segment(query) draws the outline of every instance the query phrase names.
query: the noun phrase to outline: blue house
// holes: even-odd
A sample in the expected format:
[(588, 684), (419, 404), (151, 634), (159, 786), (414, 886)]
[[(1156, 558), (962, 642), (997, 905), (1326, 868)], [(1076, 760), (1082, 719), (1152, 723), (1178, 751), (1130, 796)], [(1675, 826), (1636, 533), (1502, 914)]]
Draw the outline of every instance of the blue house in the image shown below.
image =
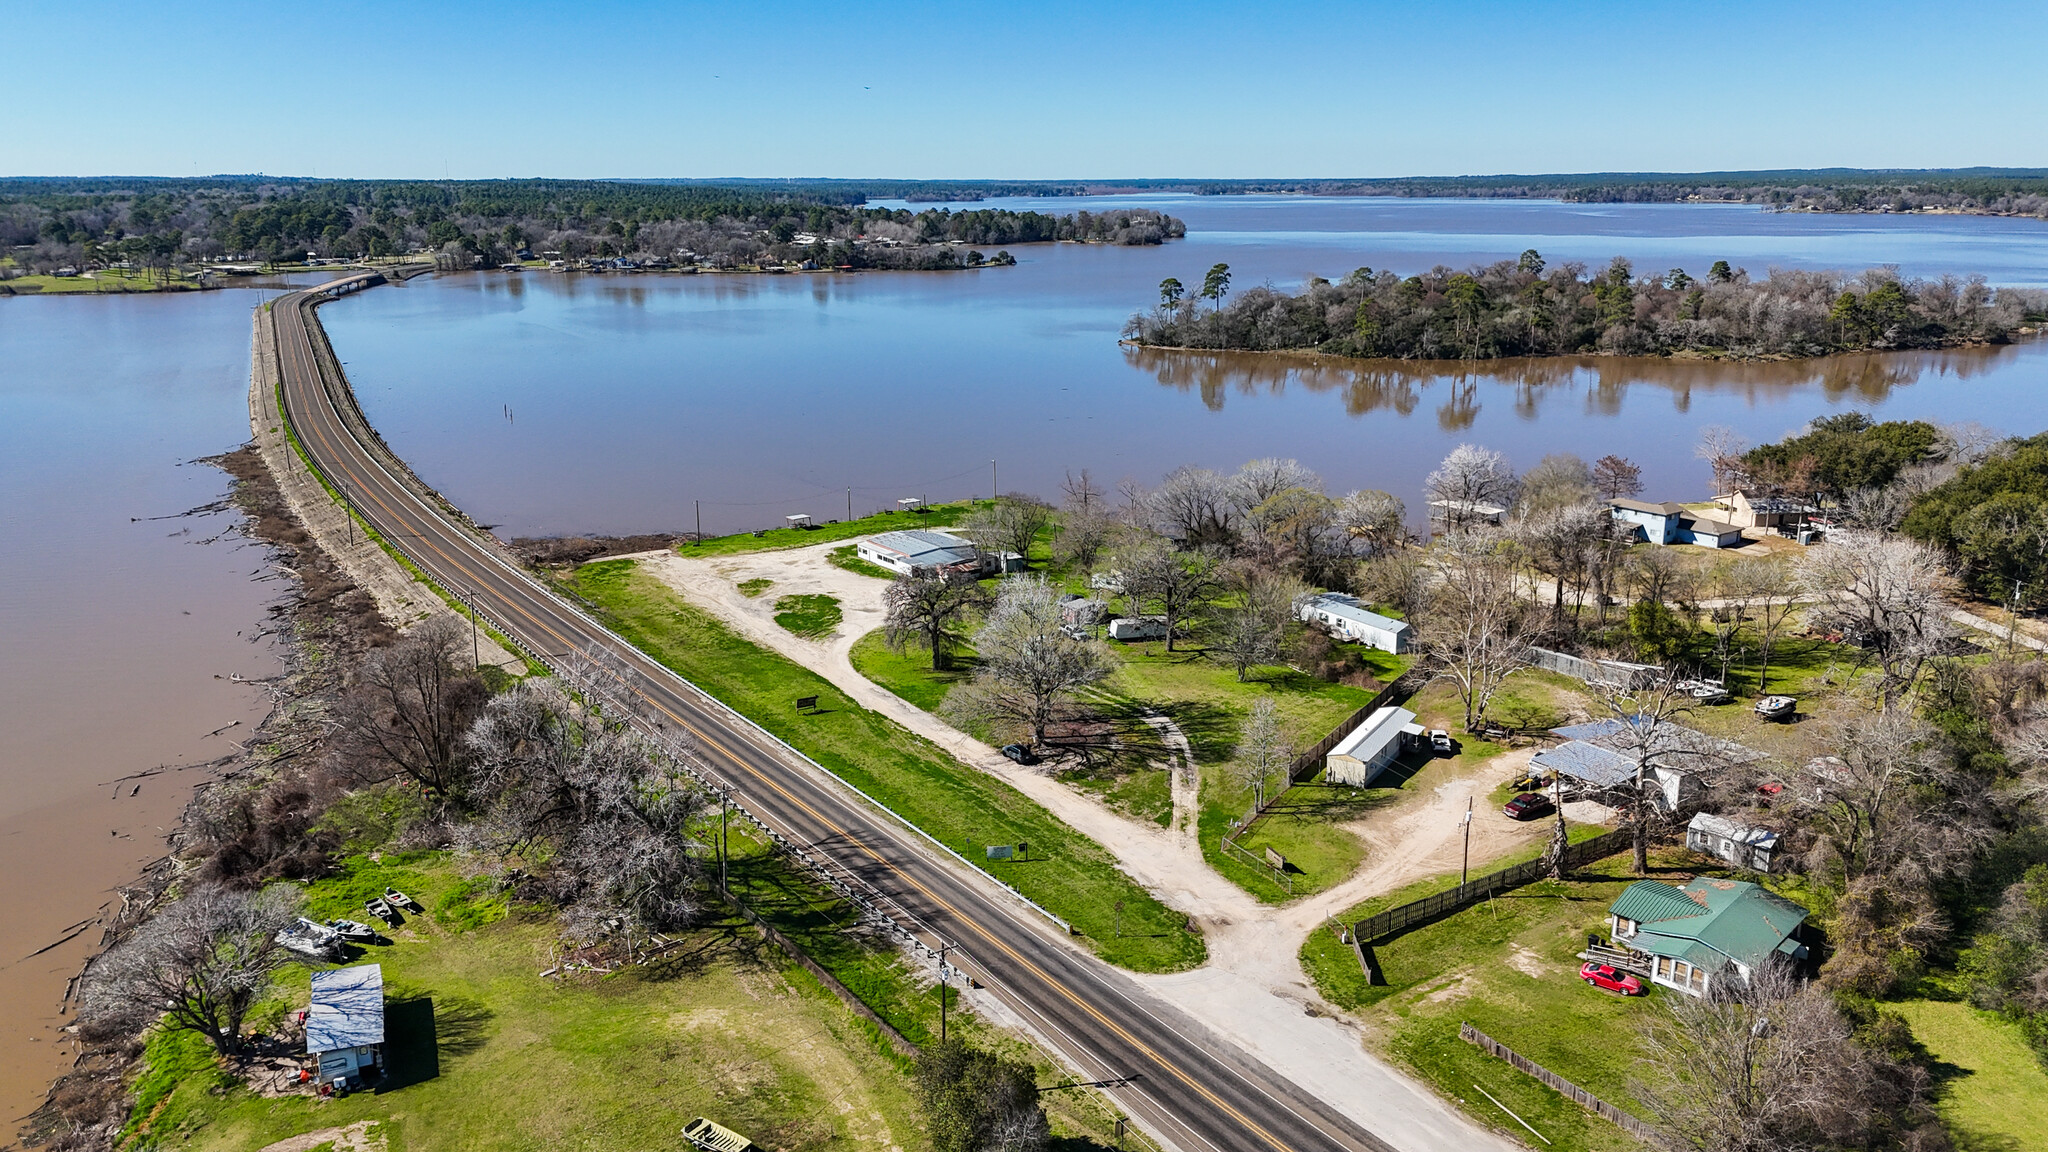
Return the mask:
[(1611, 515), (1618, 521), (1635, 527), (1637, 539), (1660, 545), (1691, 544), (1712, 548), (1740, 547), (1743, 543), (1742, 530), (1739, 526), (1711, 519), (1700, 513), (1673, 502), (1652, 503), (1625, 498), (1608, 500)]

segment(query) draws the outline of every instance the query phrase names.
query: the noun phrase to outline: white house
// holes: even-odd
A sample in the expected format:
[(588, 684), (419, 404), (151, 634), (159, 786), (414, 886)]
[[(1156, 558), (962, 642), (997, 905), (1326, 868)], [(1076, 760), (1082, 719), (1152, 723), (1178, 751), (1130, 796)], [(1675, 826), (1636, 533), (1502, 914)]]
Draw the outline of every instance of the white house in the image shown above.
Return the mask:
[(382, 1074), (385, 1027), (383, 984), (380, 965), (371, 964), (314, 972), (311, 976), (311, 1000), (305, 1019), (306, 1049), (318, 1062), (318, 1082), (323, 1085), (346, 1080), (359, 1084)]
[(896, 573), (922, 576), (945, 570), (963, 570), (979, 576), (985, 560), (973, 542), (947, 532), (923, 529), (884, 532), (858, 541), (855, 553), (862, 559)]
[(1778, 843), (1778, 834), (1771, 829), (1751, 826), (1720, 816), (1700, 811), (1688, 824), (1686, 836), (1687, 847), (1695, 851), (1721, 859), (1734, 866), (1761, 872), (1770, 872), (1773, 853)]
[(1396, 654), (1407, 652), (1412, 646), (1411, 631), (1407, 623), (1366, 610), (1355, 597), (1339, 593), (1324, 593), (1304, 598), (1297, 606), (1297, 617), (1305, 623), (1319, 626), (1336, 637)]
[(1680, 889), (1654, 880), (1636, 880), (1608, 909), (1612, 946), (1633, 954), (1634, 965), (1649, 974), (1653, 982), (1704, 999), (1722, 985), (1743, 986), (1760, 966), (1773, 961), (1792, 962), (1807, 959), (1809, 948), (1796, 937), (1809, 914), (1806, 909), (1752, 883), (1699, 876)]
[(1325, 782), (1360, 787), (1369, 786), (1374, 778), (1397, 758), (1412, 735), (1422, 730), (1414, 725), (1416, 714), (1404, 708), (1388, 706), (1379, 709), (1330, 749), (1325, 758)]

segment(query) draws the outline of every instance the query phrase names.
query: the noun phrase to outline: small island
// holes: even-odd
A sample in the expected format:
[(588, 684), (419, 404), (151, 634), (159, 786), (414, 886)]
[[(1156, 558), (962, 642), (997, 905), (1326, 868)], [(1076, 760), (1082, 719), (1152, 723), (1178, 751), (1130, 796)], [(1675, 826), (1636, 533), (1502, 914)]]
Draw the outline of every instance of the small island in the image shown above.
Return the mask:
[(2048, 291), (1989, 287), (1983, 277), (1919, 280), (1880, 267), (1848, 278), (1839, 273), (1774, 269), (1762, 280), (1719, 260), (1699, 279), (1676, 267), (1661, 275), (1639, 276), (1628, 260), (1618, 257), (1596, 273), (1577, 261), (1551, 265), (1532, 248), (1514, 260), (1458, 271), (1440, 266), (1408, 278), (1391, 271), (1360, 268), (1336, 282), (1314, 277), (1295, 295), (1260, 285), (1230, 298), (1230, 270), (1224, 263), (1211, 267), (1197, 292), (1172, 277), (1161, 283), (1159, 303), (1126, 322), (1124, 340), (1142, 346), (1212, 350), (1299, 351), (1358, 358), (1471, 360), (1594, 353), (1750, 359), (1808, 357), (1851, 351), (1934, 348), (2002, 341), (2048, 312)]

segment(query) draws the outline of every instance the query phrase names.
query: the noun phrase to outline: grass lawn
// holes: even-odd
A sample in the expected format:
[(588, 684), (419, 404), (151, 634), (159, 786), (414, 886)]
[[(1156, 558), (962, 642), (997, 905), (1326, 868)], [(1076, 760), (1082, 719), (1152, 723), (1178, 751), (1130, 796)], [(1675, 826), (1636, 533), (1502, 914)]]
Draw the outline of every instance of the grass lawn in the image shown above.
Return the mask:
[(28, 275), (0, 282), (4, 286), (18, 292), (43, 295), (197, 290), (200, 286), (196, 280), (179, 277), (173, 274), (164, 279), (158, 279), (143, 271), (110, 269), (97, 271), (89, 278), (85, 276), (59, 277), (51, 275)]
[(896, 574), (880, 566), (859, 557), (856, 545), (846, 545), (832, 550), (828, 555), (828, 563), (847, 571), (862, 575), (891, 581), (895, 579)]
[(739, 583), (735, 586), (743, 595), (749, 598), (757, 598), (775, 583), (770, 579), (757, 577)]
[[(1358, 1014), (1383, 1050), (1405, 1063), (1477, 1119), (1518, 1135), (1521, 1130), (1472, 1087), (1480, 1084), (1561, 1149), (1607, 1150), (1639, 1147), (1619, 1130), (1531, 1078), (1458, 1039), (1459, 1023), (1466, 1022), (1623, 1109), (1638, 1109), (1627, 1085), (1637, 1075), (1635, 1026), (1667, 992), (1630, 999), (1596, 991), (1577, 980), (1576, 971), (1587, 933), (1601, 931), (1606, 907), (1632, 879), (1625, 853), (1583, 867), (1568, 882), (1530, 884), (1381, 942), (1374, 949), (1387, 983), (1376, 987), (1365, 980), (1355, 950), (1325, 930), (1313, 934), (1300, 950), (1304, 968), (1327, 999)], [(1422, 882), (1345, 912), (1343, 922), (1455, 885), (1454, 875)], [(1474, 871), (1491, 871), (1541, 853), (1540, 845)], [(1574, 836), (1596, 835), (1601, 829), (1583, 829)]]
[[(159, 1034), (148, 1045), (150, 1068), (138, 1083), (150, 1146), (249, 1151), (289, 1136), (360, 1121), (378, 1121), (394, 1152), (427, 1149), (636, 1149), (674, 1146), (680, 1126), (694, 1115), (709, 1115), (770, 1147), (812, 1149), (927, 1148), (909, 1083), (896, 1058), (885, 1054), (848, 1009), (788, 958), (738, 923), (713, 924), (691, 934), (685, 947), (659, 966), (602, 977), (543, 980), (555, 928), (543, 917), (518, 915), (466, 932), (411, 920), (391, 947), (369, 949), (362, 959), (384, 965), (390, 1088), (324, 1102), (300, 1096), (266, 1100), (228, 1082), (192, 1034)], [(460, 880), (444, 859), (408, 865), (414, 895), (431, 904), (448, 897)], [(304, 1006), (307, 970), (292, 967), (279, 980), (275, 1014)], [(338, 900), (323, 881), (312, 889), (313, 901)]]
[(1937, 1109), (1960, 1149), (2016, 1149), (2037, 1146), (2048, 1126), (2048, 1075), (2014, 1023), (1961, 1003), (1919, 1000), (1888, 1004), (1907, 1018), (1916, 1039), (1935, 1057), (1942, 1086)]
[(833, 596), (820, 594), (782, 596), (774, 603), (776, 623), (793, 634), (810, 639), (821, 639), (830, 635), (843, 618), (839, 600)]
[[(581, 596), (630, 642), (888, 806), (962, 855), (979, 858), (985, 845), (1025, 841), (1033, 845), (1033, 860), (990, 865), (1005, 880), (1076, 927), (1104, 958), (1137, 971), (1172, 971), (1200, 964), (1206, 952), (1200, 937), (1183, 931), (1183, 920), (1118, 870), (1110, 854), (1001, 781), (962, 765), (941, 749), (852, 702), (828, 681), (796, 663), (743, 640), (624, 559), (587, 564), (563, 580), (565, 587)], [(817, 714), (797, 715), (790, 701), (815, 694), (821, 701)], [(1124, 936), (1115, 936), (1113, 906), (1119, 899), (1125, 903)]]
[(869, 680), (925, 711), (936, 712), (950, 688), (972, 677), (976, 660), (972, 651), (963, 645), (954, 649), (951, 669), (944, 671), (933, 671), (930, 653), (908, 645), (899, 654), (888, 646), (883, 629), (877, 629), (861, 637), (852, 647), (849, 656), (854, 668)]
[(822, 523), (809, 528), (790, 528), (778, 523), (759, 534), (745, 532), (675, 546), (678, 554), (689, 557), (724, 555), (799, 547), (905, 529), (944, 527), (958, 523), (975, 507), (988, 502), (976, 501), (934, 505), (922, 514), (902, 511), (882, 512), (854, 520)]

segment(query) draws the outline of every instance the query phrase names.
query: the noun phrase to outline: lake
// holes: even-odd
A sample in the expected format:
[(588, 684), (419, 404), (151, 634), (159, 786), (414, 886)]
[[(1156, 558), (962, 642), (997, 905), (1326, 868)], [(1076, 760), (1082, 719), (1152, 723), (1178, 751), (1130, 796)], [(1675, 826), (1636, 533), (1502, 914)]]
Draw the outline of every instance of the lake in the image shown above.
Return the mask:
[(1463, 266), (1539, 249), (1551, 261), (1629, 256), (1642, 269), (1686, 266), (1696, 275), (1720, 257), (1760, 274), (1770, 265), (1854, 269), (1894, 263), (1909, 275), (1989, 273), (1998, 284), (2048, 284), (2048, 226), (2033, 220), (1948, 216), (1815, 216), (1724, 205), (1584, 205), (1515, 201), (1150, 196), (982, 202), (1060, 212), (1117, 203), (1157, 206), (1189, 221), (1189, 239), (1154, 248), (1017, 245), (1017, 267), (925, 274), (667, 275), (492, 273), (441, 276), (364, 294), (322, 311), (370, 418), (427, 481), (504, 536), (687, 530), (721, 532), (777, 525), (791, 512), (827, 519), (889, 506), (903, 496), (960, 497), (996, 487), (1053, 496), (1068, 469), (1149, 482), (1184, 462), (1228, 470), (1260, 455), (1294, 456), (1322, 473), (1334, 491), (1384, 487), (1419, 507), (1422, 478), (1459, 441), (1500, 447), (1523, 469), (1549, 452), (1622, 453), (1642, 464), (1651, 499), (1704, 497), (1708, 470), (1691, 456), (1702, 425), (1727, 424), (1754, 441), (1775, 438), (1820, 415), (1856, 408), (1878, 417), (1973, 421), (2016, 434), (2042, 429), (2048, 353), (2040, 342), (1936, 353), (1854, 356), (1794, 364), (1726, 364), (1594, 357), (1470, 365), (1343, 361), (1296, 356), (1182, 353), (1120, 347), (1120, 327), (1169, 274), (1197, 284), (1211, 263), (1230, 262), (1237, 287), (1268, 281), (1283, 288), (1368, 265), (1410, 273), (1438, 263)]

